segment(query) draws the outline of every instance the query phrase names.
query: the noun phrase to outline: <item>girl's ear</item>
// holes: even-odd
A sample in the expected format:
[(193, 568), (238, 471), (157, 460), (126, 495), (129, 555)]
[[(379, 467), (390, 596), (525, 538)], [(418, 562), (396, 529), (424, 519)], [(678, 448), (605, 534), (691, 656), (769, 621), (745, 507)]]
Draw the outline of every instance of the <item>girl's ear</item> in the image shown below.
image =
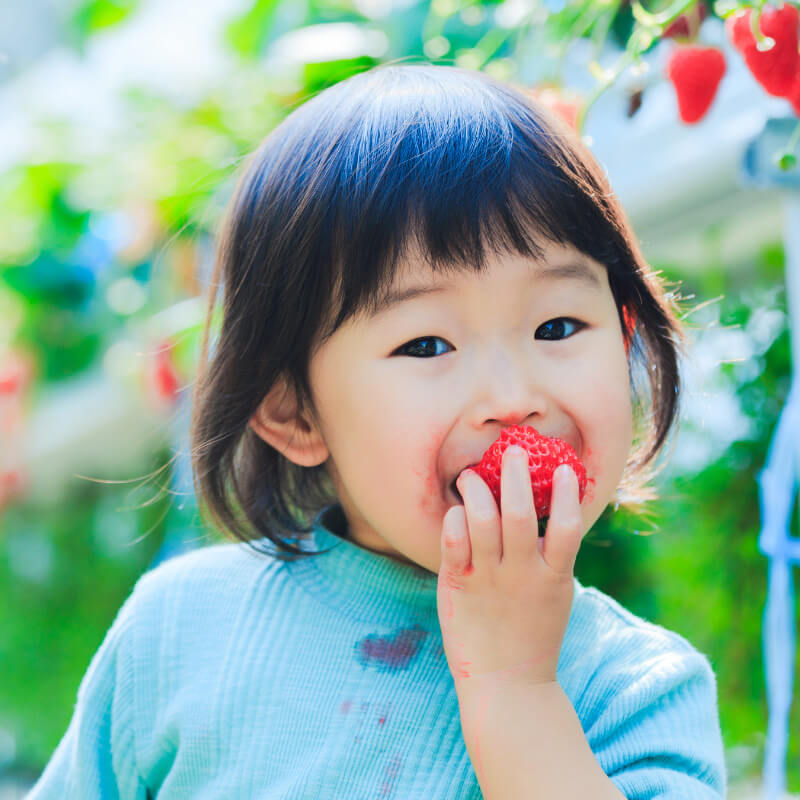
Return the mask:
[(250, 426), (257, 436), (294, 463), (303, 466), (316, 466), (328, 460), (329, 453), (321, 433), (310, 418), (299, 413), (298, 406), (294, 393), (283, 379), (277, 381), (261, 402), (258, 408), (249, 421)]

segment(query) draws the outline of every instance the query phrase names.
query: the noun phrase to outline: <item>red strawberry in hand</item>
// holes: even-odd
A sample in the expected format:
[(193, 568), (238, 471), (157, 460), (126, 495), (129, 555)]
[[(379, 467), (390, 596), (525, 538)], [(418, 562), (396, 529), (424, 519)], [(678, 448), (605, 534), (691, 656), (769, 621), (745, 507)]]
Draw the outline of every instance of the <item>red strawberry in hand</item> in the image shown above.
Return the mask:
[(544, 535), (542, 521), (549, 516), (552, 491), (553, 473), (558, 466), (565, 463), (570, 465), (578, 478), (579, 490), (579, 501), (583, 500), (587, 484), (586, 469), (570, 445), (557, 437), (548, 437), (540, 434), (531, 426), (512, 426), (503, 429), (498, 439), (487, 449), (478, 465), (472, 468), (485, 481), (494, 495), (496, 501), (500, 506), (500, 494), (502, 454), (509, 445), (519, 445), (527, 452), (536, 513), (540, 524), (540, 536)]
[(698, 122), (706, 113), (712, 104), (726, 67), (724, 56), (720, 50), (710, 47), (687, 46), (676, 48), (670, 55), (667, 66), (667, 73), (676, 90), (679, 113), (683, 122), (689, 124)]
[(774, 40), (774, 46), (768, 50), (759, 50), (751, 25), (751, 17), (752, 9), (748, 8), (739, 11), (726, 19), (725, 26), (732, 44), (742, 54), (748, 67), (755, 78), (769, 94), (783, 97), (791, 89), (800, 56), (798, 52), (798, 22), (800, 18), (797, 8), (787, 3), (780, 8), (764, 6), (759, 21), (759, 28), (762, 34)]

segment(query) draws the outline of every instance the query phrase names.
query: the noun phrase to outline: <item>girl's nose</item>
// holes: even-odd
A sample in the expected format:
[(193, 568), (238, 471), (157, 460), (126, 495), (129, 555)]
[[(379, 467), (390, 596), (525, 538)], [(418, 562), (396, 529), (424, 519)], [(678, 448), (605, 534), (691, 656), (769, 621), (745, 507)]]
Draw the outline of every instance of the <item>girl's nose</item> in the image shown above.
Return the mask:
[(523, 425), (533, 416), (542, 417), (548, 412), (548, 401), (545, 383), (541, 371), (536, 371), (530, 361), (521, 355), (515, 356), (505, 351), (495, 350), (485, 358), (484, 368), (474, 370), (472, 395), (474, 399), (472, 418), (475, 425), (479, 426), (489, 423), (499, 423), (505, 425)]

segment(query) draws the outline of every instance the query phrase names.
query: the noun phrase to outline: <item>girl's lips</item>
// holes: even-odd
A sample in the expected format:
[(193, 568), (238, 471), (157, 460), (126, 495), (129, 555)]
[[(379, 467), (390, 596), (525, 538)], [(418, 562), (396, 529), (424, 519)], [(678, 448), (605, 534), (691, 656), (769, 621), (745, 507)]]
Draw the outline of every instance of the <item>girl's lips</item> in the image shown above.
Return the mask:
[(457, 501), (458, 502), (463, 504), (463, 499), (457, 487), (456, 483), (460, 475), (464, 470), (472, 468), (473, 469), (481, 462), (479, 461), (474, 461), (465, 465), (457, 472), (449, 485), (450, 491)]

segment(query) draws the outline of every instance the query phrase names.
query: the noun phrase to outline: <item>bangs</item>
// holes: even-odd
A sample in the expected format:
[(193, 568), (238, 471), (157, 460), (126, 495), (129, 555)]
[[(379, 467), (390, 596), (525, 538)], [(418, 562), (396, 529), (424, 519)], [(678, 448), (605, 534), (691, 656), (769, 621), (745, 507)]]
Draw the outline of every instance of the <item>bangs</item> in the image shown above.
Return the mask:
[[(249, 422), (272, 391), (295, 395), (298, 412), (318, 419), (308, 370), (315, 350), (349, 318), (377, 311), (407, 261), (422, 259), (433, 272), (482, 271), (494, 254), (541, 260), (548, 244), (570, 246), (604, 266), (625, 335), (625, 308), (635, 323), (627, 339), (636, 442), (620, 484), (622, 503), (633, 506), (656, 496), (646, 484), (657, 471), (648, 469), (663, 446), (677, 416), (680, 382), (676, 352), (683, 335), (674, 300), (647, 264), (602, 168), (574, 131), (520, 91), (480, 73), (449, 67), (407, 64), (374, 68), (336, 84), (299, 106), (265, 138), (242, 173), (225, 214), (208, 292), (208, 309), (192, 406), (193, 471), (197, 492), (217, 525), (242, 541), (268, 540), (290, 558), (314, 555), (292, 546), (292, 539), (310, 532), (313, 518), (337, 496), (325, 463), (305, 466), (293, 462), (256, 433)], [(210, 334), (220, 283), (223, 289), (222, 320), (212, 358), (208, 359)]]
[(284, 216), (309, 249), (303, 254), (324, 284), (330, 312), (318, 333), (322, 342), (350, 317), (375, 310), (393, 282), (399, 264), (411, 253), (421, 256), (434, 272), (484, 269), (487, 253), (507, 253), (540, 259), (545, 242), (571, 245), (610, 268), (621, 257), (625, 259), (625, 243), (611, 220), (603, 189), (577, 149), (582, 146), (574, 133), (517, 92), (483, 75), (458, 69), (422, 66), (380, 67), (330, 88), (298, 109), (287, 120), (281, 157), (284, 187), (301, 187), (300, 197), (283, 196), (294, 208)]

